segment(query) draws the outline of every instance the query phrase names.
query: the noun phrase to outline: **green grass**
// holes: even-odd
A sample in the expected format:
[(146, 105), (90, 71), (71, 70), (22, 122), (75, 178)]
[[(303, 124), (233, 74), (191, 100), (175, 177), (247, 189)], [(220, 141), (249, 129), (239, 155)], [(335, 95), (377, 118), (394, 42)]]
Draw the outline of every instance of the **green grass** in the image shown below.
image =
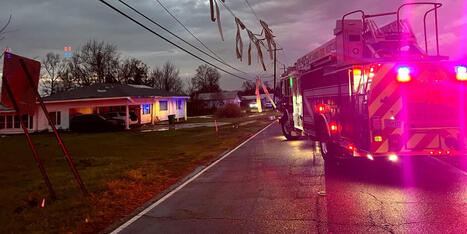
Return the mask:
[(266, 117), (279, 115), (279, 112), (277, 112), (273, 110), (266, 110), (265, 112), (259, 113), (253, 113), (245, 114), (244, 116), (236, 118), (218, 118), (214, 116), (211, 118), (190, 118), (189, 117), (187, 121), (180, 121), (179, 123), (192, 123), (209, 122), (214, 122), (212, 121), (216, 120), (219, 122), (223, 122), (236, 123), (246, 121), (261, 119), (263, 119)]
[[(272, 121), (259, 120), (256, 122), (236, 129), (229, 125), (219, 128), (219, 136), (216, 136), (214, 129), (206, 127), (163, 132), (154, 132), (142, 133), (135, 131), (87, 134), (63, 133), (62, 137), (86, 186), (91, 193), (90, 197), (83, 197), (75, 180), (53, 135), (49, 134), (39, 134), (32, 137), (58, 197), (54, 202), (50, 200), (38, 168), (23, 135), (8, 136), (0, 139), (0, 179), (1, 183), (0, 204), (0, 232), (28, 233), (41, 232), (98, 232), (122, 217), (130, 213), (139, 206), (190, 173), (197, 167), (207, 163), (217, 157), (221, 153), (232, 148)], [(43, 197), (47, 197), (45, 209), (40, 207)], [(228, 122), (246, 121), (251, 120), (247, 118), (231, 120)]]

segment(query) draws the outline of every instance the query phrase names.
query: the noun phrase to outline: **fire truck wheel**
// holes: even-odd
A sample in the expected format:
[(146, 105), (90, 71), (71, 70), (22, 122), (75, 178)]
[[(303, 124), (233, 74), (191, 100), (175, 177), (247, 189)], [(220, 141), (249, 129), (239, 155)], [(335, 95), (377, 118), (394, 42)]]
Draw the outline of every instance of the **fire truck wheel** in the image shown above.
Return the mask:
[(327, 161), (330, 160), (335, 159), (338, 153), (338, 147), (334, 144), (328, 141), (320, 141), (320, 148), (323, 159)]
[(281, 123), (281, 125), (283, 134), (286, 138), (288, 140), (297, 140), (300, 136), (300, 134), (296, 131), (295, 131), (291, 121), (288, 120)]

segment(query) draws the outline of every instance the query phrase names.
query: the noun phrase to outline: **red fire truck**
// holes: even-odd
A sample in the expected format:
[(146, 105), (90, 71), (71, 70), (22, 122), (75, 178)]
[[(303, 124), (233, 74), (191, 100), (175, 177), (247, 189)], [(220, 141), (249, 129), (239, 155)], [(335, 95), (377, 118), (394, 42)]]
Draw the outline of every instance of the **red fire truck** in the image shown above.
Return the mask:
[[(421, 155), (446, 156), (466, 155), (466, 136), (467, 64), (452, 62), (446, 57), (440, 56), (438, 38), (438, 9), (443, 5), (439, 3), (409, 3), (401, 6), (394, 12), (370, 15), (361, 10), (350, 12), (337, 21), (333, 39), (299, 59), (282, 76), (280, 87), (282, 96), (279, 107), (283, 114), (280, 120), (283, 132), (287, 139), (295, 139), (305, 134), (320, 143), (321, 152), (324, 159), (347, 157), (365, 157), (371, 160), (377, 157), (384, 157), (391, 161), (397, 161), (400, 156)], [(429, 8), (424, 15), (425, 49), (420, 48), (408, 21), (399, 18), (409, 5), (422, 5)], [(430, 56), (426, 22), (428, 17), (434, 17), (435, 44), (436, 54)], [(396, 21), (379, 28), (373, 19), (382, 16), (396, 18)], [(361, 14), (362, 19), (346, 19), (352, 14)]]

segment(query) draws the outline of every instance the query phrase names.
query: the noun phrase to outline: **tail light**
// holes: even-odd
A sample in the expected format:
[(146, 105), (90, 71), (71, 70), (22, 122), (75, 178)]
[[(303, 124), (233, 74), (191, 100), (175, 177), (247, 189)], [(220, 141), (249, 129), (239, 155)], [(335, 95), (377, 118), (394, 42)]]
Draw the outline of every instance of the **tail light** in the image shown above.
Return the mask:
[(329, 126), (329, 128), (332, 134), (333, 133), (337, 133), (338, 131), (338, 125), (335, 123), (331, 123)]
[(463, 66), (457, 66), (456, 69), (456, 76), (457, 80), (462, 81), (467, 81), (467, 67)]
[(410, 69), (411, 68), (405, 67), (400, 67), (399, 69), (398, 67), (398, 71), (397, 80), (400, 82), (409, 82), (411, 80)]
[(369, 76), (368, 76), (370, 79), (374, 77), (375, 75), (375, 67), (371, 66), (373, 67), (370, 67), (369, 74)]
[(325, 114), (325, 106), (322, 104), (320, 104), (316, 106), (316, 108), (318, 112), (323, 114), (324, 112)]

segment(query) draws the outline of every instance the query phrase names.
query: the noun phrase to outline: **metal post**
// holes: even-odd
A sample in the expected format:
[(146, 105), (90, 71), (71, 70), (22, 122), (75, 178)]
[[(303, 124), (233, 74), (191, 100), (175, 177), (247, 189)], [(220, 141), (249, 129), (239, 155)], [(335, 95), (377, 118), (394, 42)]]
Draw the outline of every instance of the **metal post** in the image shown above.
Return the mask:
[(277, 50), (275, 45), (274, 48), (274, 91), (273, 93), (274, 95), (273, 100), (275, 104), (276, 101), (276, 65), (277, 61), (276, 56), (276, 52)]
[(279, 48), (278, 50), (274, 44), (274, 96), (273, 100), (275, 103), (276, 99), (276, 94), (275, 96), (276, 90), (276, 69), (277, 65), (275, 64), (277, 64), (276, 51), (279, 50), (283, 50), (283, 48)]
[(56, 199), (56, 196), (49, 179), (42, 162), (39, 157), (30, 137), (27, 127), (24, 122), (21, 115), (21, 112), (17, 104), (15, 97), (14, 97), (10, 87), (8, 81), (5, 77), (2, 77), (5, 87), (15, 109), (16, 113), (21, 125), (26, 137), (30, 148), (33, 154), (35, 160), (38, 165), (39, 168), (44, 181), (45, 182), (48, 189), (48, 191), (52, 199)]
[(79, 185), (81, 190), (84, 195), (88, 195), (88, 192), (84, 184), (81, 179), (79, 174), (76, 168), (75, 167), (71, 157), (68, 152), (62, 140), (59, 135), (54, 123), (53, 122), (50, 117), (47, 109), (43, 101), (43, 100), (38, 92), (36, 85), (33, 80), (25, 64), (23, 59), (19, 60), (29, 82), (37, 99), (38, 100), (43, 111), (56, 137), (59, 144), (72, 171)]

